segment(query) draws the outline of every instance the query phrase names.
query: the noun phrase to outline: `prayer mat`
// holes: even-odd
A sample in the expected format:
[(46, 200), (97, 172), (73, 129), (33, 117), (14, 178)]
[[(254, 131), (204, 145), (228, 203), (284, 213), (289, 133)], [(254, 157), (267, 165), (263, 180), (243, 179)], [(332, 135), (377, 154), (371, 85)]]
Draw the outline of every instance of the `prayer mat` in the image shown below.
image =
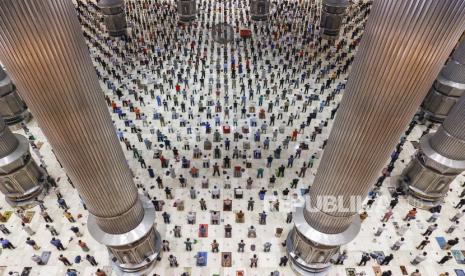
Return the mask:
[(236, 271), (236, 276), (244, 276), (244, 274), (245, 276), (244, 271), (240, 270), (242, 271)]
[(373, 251), (373, 253), (369, 255), (373, 258), (376, 259), (376, 260), (378, 263), (379, 264), (384, 260), (385, 256), (384, 252), (382, 251)]
[(25, 267), (22, 272), (21, 275), (22, 276), (29, 276), (32, 269), (32, 267)]
[(221, 263), (222, 267), (231, 267), (232, 265), (232, 256), (231, 252), (222, 252), (221, 254), (222, 258)]
[(41, 149), (41, 148), (44, 144), (44, 142), (37, 142), (36, 145), (39, 150)]
[(438, 244), (441, 249), (445, 247), (443, 246), (445, 246), (447, 242), (444, 237), (435, 237), (436, 240)]
[(6, 266), (0, 266), (0, 275), (4, 275), (4, 273), (7, 268)]
[[(204, 238), (208, 237), (208, 224), (201, 224), (200, 223), (199, 228), (198, 234), (199, 238)], [(203, 227), (205, 228), (205, 232), (202, 236), (200, 228)]]
[(188, 273), (188, 275), (192, 275), (192, 268), (190, 267), (184, 267), (184, 272)]
[(5, 221), (1, 221), (3, 222), (7, 222), (9, 220), (13, 213), (13, 211), (6, 211), (1, 214), (5, 217)]
[(35, 213), (35, 211), (26, 211), (24, 214), (26, 218), (27, 218), (29, 222), (31, 222), (33, 217), (34, 217)]
[(455, 259), (458, 264), (462, 264), (465, 263), (464, 257), (461, 251), (459, 250), (451, 250), (452, 255)]
[(41, 258), (45, 266), (47, 264), (51, 255), (51, 251), (44, 251), (43, 253), (42, 251)]
[(382, 275), (382, 271), (380, 267), (378, 266), (374, 266), (372, 267), (374, 272), (376, 276), (380, 276)]
[(457, 276), (465, 276), (465, 272), (461, 269), (454, 269), (454, 273), (455, 272)]
[(196, 257), (197, 261), (196, 262), (197, 266), (207, 266), (207, 261), (208, 253), (203, 251), (199, 251), (201, 252), (198, 252)]
[(356, 270), (353, 268), (346, 268), (346, 275), (349, 276), (356, 276)]
[(403, 266), (400, 266), (401, 271), (403, 275), (408, 275), (408, 272), (405, 266), (401, 265)]

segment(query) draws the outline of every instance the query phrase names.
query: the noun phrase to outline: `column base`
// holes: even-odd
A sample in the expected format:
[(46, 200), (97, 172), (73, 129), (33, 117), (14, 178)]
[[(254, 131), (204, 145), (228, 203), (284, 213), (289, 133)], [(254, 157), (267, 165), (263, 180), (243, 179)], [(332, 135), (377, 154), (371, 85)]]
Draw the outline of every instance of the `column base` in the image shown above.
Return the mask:
[(441, 204), (449, 189), (449, 185), (461, 172), (465, 170), (465, 161), (461, 160), (453, 160), (446, 157), (435, 151), (431, 146), (430, 141), (437, 134), (427, 134), (420, 139), (420, 148), (405, 169), (403, 170), (401, 175), (392, 179), (392, 183), (396, 187), (400, 187), (406, 194), (409, 204), (422, 209), (429, 209)]
[(328, 234), (320, 232), (307, 223), (304, 217), (304, 208), (297, 206), (294, 216), (294, 229), (288, 235), (286, 242), (286, 249), (290, 261), (291, 267), (297, 275), (307, 276), (323, 276), (328, 274), (332, 266), (331, 259), (339, 253), (340, 246), (346, 244), (355, 238), (360, 230), (361, 224), (360, 220), (358, 216), (354, 216), (354, 221), (347, 230), (341, 233), (333, 234)]
[(151, 268), (161, 256), (162, 241), (159, 233), (155, 228), (155, 211), (152, 203), (147, 200), (142, 196), (140, 196), (145, 212), (142, 220), (138, 226), (129, 232), (121, 234), (113, 234), (105, 233), (97, 224), (94, 216), (89, 215), (88, 224), (89, 232), (95, 240), (107, 246), (109, 252), (110, 262), (115, 272), (119, 276), (140, 275), (144, 275), (143, 271), (148, 273)]
[(22, 113), (17, 115), (17, 116), (10, 118), (4, 118), (6, 123), (10, 129), (10, 130), (15, 131), (21, 129), (21, 125), (22, 123), (26, 124), (30, 122), (32, 118), (32, 114), (28, 111), (30, 110), (26, 110)]
[(158, 260), (160, 260), (162, 251), (161, 250), (162, 244), (161, 240), (161, 236), (158, 231), (155, 231), (156, 238), (156, 242), (155, 246), (159, 250), (146, 258), (146, 261), (138, 264), (132, 265), (123, 264), (117, 261), (115, 256), (110, 252), (109, 253), (110, 264), (111, 264), (114, 273), (118, 276), (130, 276), (151, 275), (149, 274), (152, 270)]
[(40, 203), (36, 200), (43, 200), (45, 197), (45, 191), (43, 188), (43, 182), (39, 183), (40, 184), (29, 191), (24, 195), (25, 200), (14, 200), (10, 198), (7, 196), (5, 196), (5, 201), (12, 207), (18, 209), (27, 210), (25, 209), (30, 209), (38, 205)]

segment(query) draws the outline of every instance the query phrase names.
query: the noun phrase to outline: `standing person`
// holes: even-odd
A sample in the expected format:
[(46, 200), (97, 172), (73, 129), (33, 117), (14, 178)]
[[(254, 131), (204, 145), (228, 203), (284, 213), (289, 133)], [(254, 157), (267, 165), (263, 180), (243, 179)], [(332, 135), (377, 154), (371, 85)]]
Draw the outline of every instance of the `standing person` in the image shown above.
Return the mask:
[(378, 226), (377, 232), (375, 234), (376, 238), (377, 237), (381, 236), (382, 232), (386, 229), (386, 225), (383, 223), (379, 228)]
[(252, 258), (250, 259), (251, 261), (250, 267), (253, 268), (255, 266), (256, 268), (258, 263), (258, 259), (257, 255), (254, 254)]
[(34, 240), (29, 237), (27, 238), (25, 243), (29, 245), (35, 250), (39, 250), (40, 248)]
[(22, 227), (23, 230), (30, 236), (32, 236), (36, 234), (36, 232), (32, 230), (30, 226), (25, 224), (26, 223), (21, 223)]
[(163, 251), (170, 251), (169, 242), (167, 240), (164, 240), (162, 241)]
[(427, 230), (421, 235), (425, 236), (429, 236), (433, 233), (432, 232), (436, 230), (438, 226), (438, 224), (436, 224), (428, 226)]
[(60, 239), (52, 238), (53, 239), (49, 242), (53, 245), (59, 250), (60, 250), (64, 251), (65, 249)]
[(4, 238), (0, 238), (0, 242), (2, 246), (3, 249), (14, 249), (16, 248), (9, 240)]
[(93, 266), (97, 266), (98, 264), (93, 256), (92, 256), (88, 254), (86, 256), (86, 260)]
[(175, 256), (171, 255), (169, 255), (168, 260), (170, 264), (170, 267), (178, 267), (178, 265), (177, 258)]
[(284, 256), (280, 258), (280, 261), (279, 266), (286, 266), (288, 261), (288, 257), (286, 256)]
[(253, 211), (254, 207), (254, 203), (255, 203), (252, 197), (250, 197), (249, 201), (248, 199), (248, 203), (247, 210), (249, 211)]
[(429, 238), (427, 237), (425, 237), (416, 248), (416, 249), (423, 250), (425, 246), (429, 244), (430, 242)]
[(366, 264), (371, 258), (368, 253), (362, 253), (362, 256), (360, 261), (358, 265), (359, 266), (365, 266)]
[(44, 211), (40, 211), (42, 212), (40, 213), (43, 218), (44, 219), (46, 223), (53, 223), (53, 221), (51, 217), (49, 215), (47, 211), (43, 210)]
[(381, 218), (381, 222), (388, 222), (391, 217), (392, 217), (393, 213), (392, 209), (390, 207), (385, 213), (382, 219)]
[(53, 225), (49, 225), (47, 223), (45, 227), (47, 227), (45, 228), (49, 230), (52, 236), (58, 236), (59, 234), (56, 230)]
[(446, 255), (439, 261), (437, 263), (442, 265), (449, 261), (449, 260), (453, 258), (451, 254), (451, 252), (447, 252), (447, 255)]
[(242, 252), (242, 253), (244, 252), (245, 244), (243, 240), (241, 240), (238, 244), (238, 252)]
[(394, 257), (393, 254), (389, 254), (391, 255), (386, 256), (380, 264), (381, 265), (389, 265), (390, 261), (392, 261)]
[(214, 241), (211, 243), (212, 252), (214, 252), (218, 253), (219, 251), (219, 244), (216, 240), (212, 240)]
[(3, 224), (0, 224), (0, 231), (4, 234), (6, 235), (11, 234), (11, 233), (7, 227)]
[(395, 251), (399, 250), (401, 246), (405, 243), (405, 239), (403, 237), (399, 240), (397, 240), (391, 248), (391, 249)]
[(185, 242), (184, 242), (186, 247), (186, 251), (192, 251), (192, 241), (190, 241), (190, 238), (187, 238)]
[(77, 226), (73, 226), (69, 229), (77, 236), (75, 237), (82, 237), (83, 235), (80, 231), (80, 230)]
[(414, 259), (410, 262), (413, 265), (417, 265), (425, 260), (427, 255), (427, 252), (424, 252), (421, 254), (416, 255)]
[(293, 213), (292, 212), (288, 212), (287, 215), (286, 219), (286, 223), (288, 223), (288, 224), (292, 222), (293, 217)]
[(339, 254), (335, 263), (337, 265), (343, 265), (344, 261), (346, 260), (348, 256), (347, 257), (347, 253), (345, 250), (343, 251)]
[(58, 259), (59, 260), (66, 266), (70, 266), (72, 265), (71, 263), (65, 256), (61, 255), (60, 255)]
[(78, 240), (78, 244), (81, 249), (85, 252), (88, 252), (90, 250), (87, 245), (86, 243), (81, 240)]
[(457, 237), (453, 239), (449, 239), (443, 249), (445, 250), (449, 250), (454, 246), (459, 243), (459, 239)]

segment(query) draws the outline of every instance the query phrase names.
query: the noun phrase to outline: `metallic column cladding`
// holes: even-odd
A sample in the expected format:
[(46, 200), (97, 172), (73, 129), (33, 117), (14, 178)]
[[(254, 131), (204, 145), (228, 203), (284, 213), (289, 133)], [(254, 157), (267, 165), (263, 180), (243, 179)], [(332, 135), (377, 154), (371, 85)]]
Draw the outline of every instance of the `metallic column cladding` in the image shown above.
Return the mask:
[(0, 158), (4, 157), (8, 155), (14, 151), (17, 147), (19, 143), (15, 136), (6, 125), (3, 119), (3, 118), (0, 117)]
[(197, 15), (197, 11), (196, 0), (178, 0), (177, 3), (177, 12), (179, 17), (179, 21), (184, 23), (188, 23), (195, 20)]
[(10, 127), (20, 123), (24, 121), (28, 121), (31, 117), (26, 105), (17, 92), (15, 87), (6, 73), (0, 65), (0, 115)]
[[(1, 0), (0, 5), (0, 59), (7, 67), (11, 76), (25, 100), (29, 105), (48, 140), (85, 202), (90, 213), (88, 227), (95, 239), (109, 247), (112, 264), (123, 271), (135, 272), (149, 266), (158, 255), (160, 240), (157, 232), (154, 228), (155, 217), (153, 207), (142, 202), (139, 196), (114, 129), (82, 32), (73, 4), (67, 0)], [(154, 239), (157, 244), (149, 245)]]
[(433, 134), (426, 135), (421, 139), (420, 148), (412, 160), (402, 173), (399, 183), (405, 185), (409, 193), (409, 202), (413, 205), (422, 208), (428, 208), (440, 204), (447, 193), (451, 182), (461, 173), (465, 170), (465, 95), (464, 94), (453, 108), (438, 131)]
[(29, 152), (29, 143), (26, 138), (18, 134), (13, 134), (6, 125), (2, 117), (0, 115), (0, 190), (5, 196), (7, 201), (11, 206), (26, 209), (35, 206), (37, 202), (35, 198), (42, 198), (43, 185), (46, 179), (46, 174), (35, 162), (32, 158)]
[[(355, 196), (364, 199), (397, 142), (402, 132), (412, 117), (454, 46), (465, 28), (465, 1), (449, 0), (442, 1), (428, 0), (396, 1), (381, 0), (374, 2), (358, 52), (356, 56), (343, 98), (329, 138), (327, 146), (310, 192), (311, 200), (310, 204), (314, 204), (319, 197), (332, 196), (342, 196), (344, 205), (348, 206)], [(347, 212), (310, 212), (306, 210), (305, 216), (310, 225), (324, 233), (339, 233), (347, 229), (357, 211)]]
[(443, 122), (446, 117), (462, 95), (464, 94), (465, 90), (465, 39), (459, 44), (450, 58), (438, 76), (422, 104), (422, 110), (425, 114), (425, 118), (435, 122)]
[(127, 24), (125, 12), (125, 5), (124, 0), (100, 0), (97, 5), (102, 13), (104, 18), (104, 23), (108, 32), (110, 36), (121, 36), (126, 34)]
[(349, 0), (323, 0), (323, 7), (321, 15), (320, 25), (321, 33), (322, 38), (330, 40), (333, 40), (338, 38), (342, 23), (345, 15), (346, 9), (349, 5)]
[(94, 68), (92, 64), (72, 2), (64, 0), (5, 0), (0, 2), (0, 59), (9, 69), (10, 75), (20, 89), (22, 95), (33, 111), (39, 124), (70, 177), (74, 182), (92, 215), (96, 216), (98, 225), (105, 231), (112, 234), (119, 234), (127, 232), (136, 227), (142, 219), (144, 214), (133, 180), (113, 127)]
[(250, 12), (250, 16), (252, 20), (257, 21), (267, 21), (270, 14), (270, 6), (271, 4), (269, 0), (249, 0)]

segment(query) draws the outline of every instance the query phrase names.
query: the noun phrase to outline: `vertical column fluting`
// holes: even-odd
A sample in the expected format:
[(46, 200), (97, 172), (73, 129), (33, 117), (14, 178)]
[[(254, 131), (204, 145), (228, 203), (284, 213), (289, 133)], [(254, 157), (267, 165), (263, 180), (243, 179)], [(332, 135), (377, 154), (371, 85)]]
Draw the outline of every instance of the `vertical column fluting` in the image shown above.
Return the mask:
[(0, 116), (2, 116), (8, 126), (12, 127), (21, 123), (22, 122), (27, 122), (31, 116), (28, 110), (26, 105), (17, 92), (15, 86), (7, 74), (0, 65)]
[(2, 117), (0, 115), (0, 158), (7, 156), (13, 152), (17, 147), (19, 143), (19, 142), (11, 131), (7, 126), (4, 121)]
[[(372, 184), (381, 170), (405, 127), (411, 119), (442, 66), (464, 29), (465, 17), (465, 1), (448, 0), (444, 1), (424, 0), (406, 1), (384, 1), (374, 1), (359, 50), (356, 56), (343, 99), (314, 182), (310, 190), (311, 202), (317, 202), (318, 197), (332, 196), (341, 197), (344, 205), (349, 206), (354, 197), (365, 198)], [(310, 212), (305, 216), (316, 229), (325, 233), (336, 233), (344, 231), (350, 224), (355, 211), (349, 212)]]
[(143, 216), (143, 208), (138, 198), (138, 194), (114, 129), (109, 113), (105, 104), (100, 86), (71, 1), (33, 0), (7, 0), (0, 2), (0, 58), (9, 70), (11, 77), (20, 89), (21, 94), (35, 115), (40, 126), (70, 177), (73, 181), (92, 215), (96, 216), (98, 225), (107, 233), (118, 234), (128, 232), (139, 224)]
[(22, 135), (12, 133), (0, 115), (0, 191), (4, 194), (7, 203), (16, 208), (26, 209), (34, 206), (38, 203), (36, 198), (43, 198), (44, 183), (47, 177), (43, 169), (40, 168), (32, 158), (29, 151), (29, 141)]
[(104, 23), (108, 32), (110, 36), (121, 36), (125, 34), (127, 29), (127, 24), (125, 10), (125, 4), (124, 0), (100, 0), (97, 4), (103, 16)]
[(349, 0), (322, 0), (322, 9), (320, 22), (321, 36), (326, 39), (331, 40), (338, 39), (340, 31), (345, 15), (346, 10), (349, 5)]
[(422, 104), (422, 110), (426, 119), (436, 122), (443, 122), (445, 118), (459, 99), (465, 92), (465, 40), (462, 40), (458, 45), (438, 76)]
[[(340, 246), (355, 238), (361, 225), (357, 215), (360, 206), (356, 203), (364, 199), (397, 142), (401, 134), (413, 116), (438, 73), (465, 28), (465, 1), (449, 0), (420, 0), (402, 1), (378, 0), (373, 3), (360, 46), (353, 65), (342, 101), (315, 179), (310, 189), (305, 208), (296, 211), (295, 227), (288, 237), (287, 244), (288, 253), (293, 258), (292, 265), (298, 273), (311, 272), (321, 272), (330, 267), (329, 260), (337, 251)], [(329, 201), (332, 206), (324, 205)], [(337, 200), (326, 201), (330, 198)]]
[(407, 189), (409, 196), (409, 202), (414, 206), (427, 209), (437, 205), (441, 203), (449, 190), (449, 186), (456, 177), (465, 170), (465, 95), (462, 95), (449, 114), (444, 121), (443, 125), (433, 134), (429, 134), (422, 137), (420, 141), (420, 147), (410, 162), (403, 171), (398, 183)]
[(108, 246), (115, 266), (125, 272), (137, 272), (149, 266), (157, 257), (160, 251), (160, 237), (154, 226), (155, 214), (153, 205), (140, 199), (120, 145), (95, 72), (73, 4), (67, 0), (1, 0), (0, 5), (0, 60), (4, 63), (26, 102), (30, 107), (54, 151), (85, 202), (90, 213), (88, 226), (90, 232), (95, 239)]

